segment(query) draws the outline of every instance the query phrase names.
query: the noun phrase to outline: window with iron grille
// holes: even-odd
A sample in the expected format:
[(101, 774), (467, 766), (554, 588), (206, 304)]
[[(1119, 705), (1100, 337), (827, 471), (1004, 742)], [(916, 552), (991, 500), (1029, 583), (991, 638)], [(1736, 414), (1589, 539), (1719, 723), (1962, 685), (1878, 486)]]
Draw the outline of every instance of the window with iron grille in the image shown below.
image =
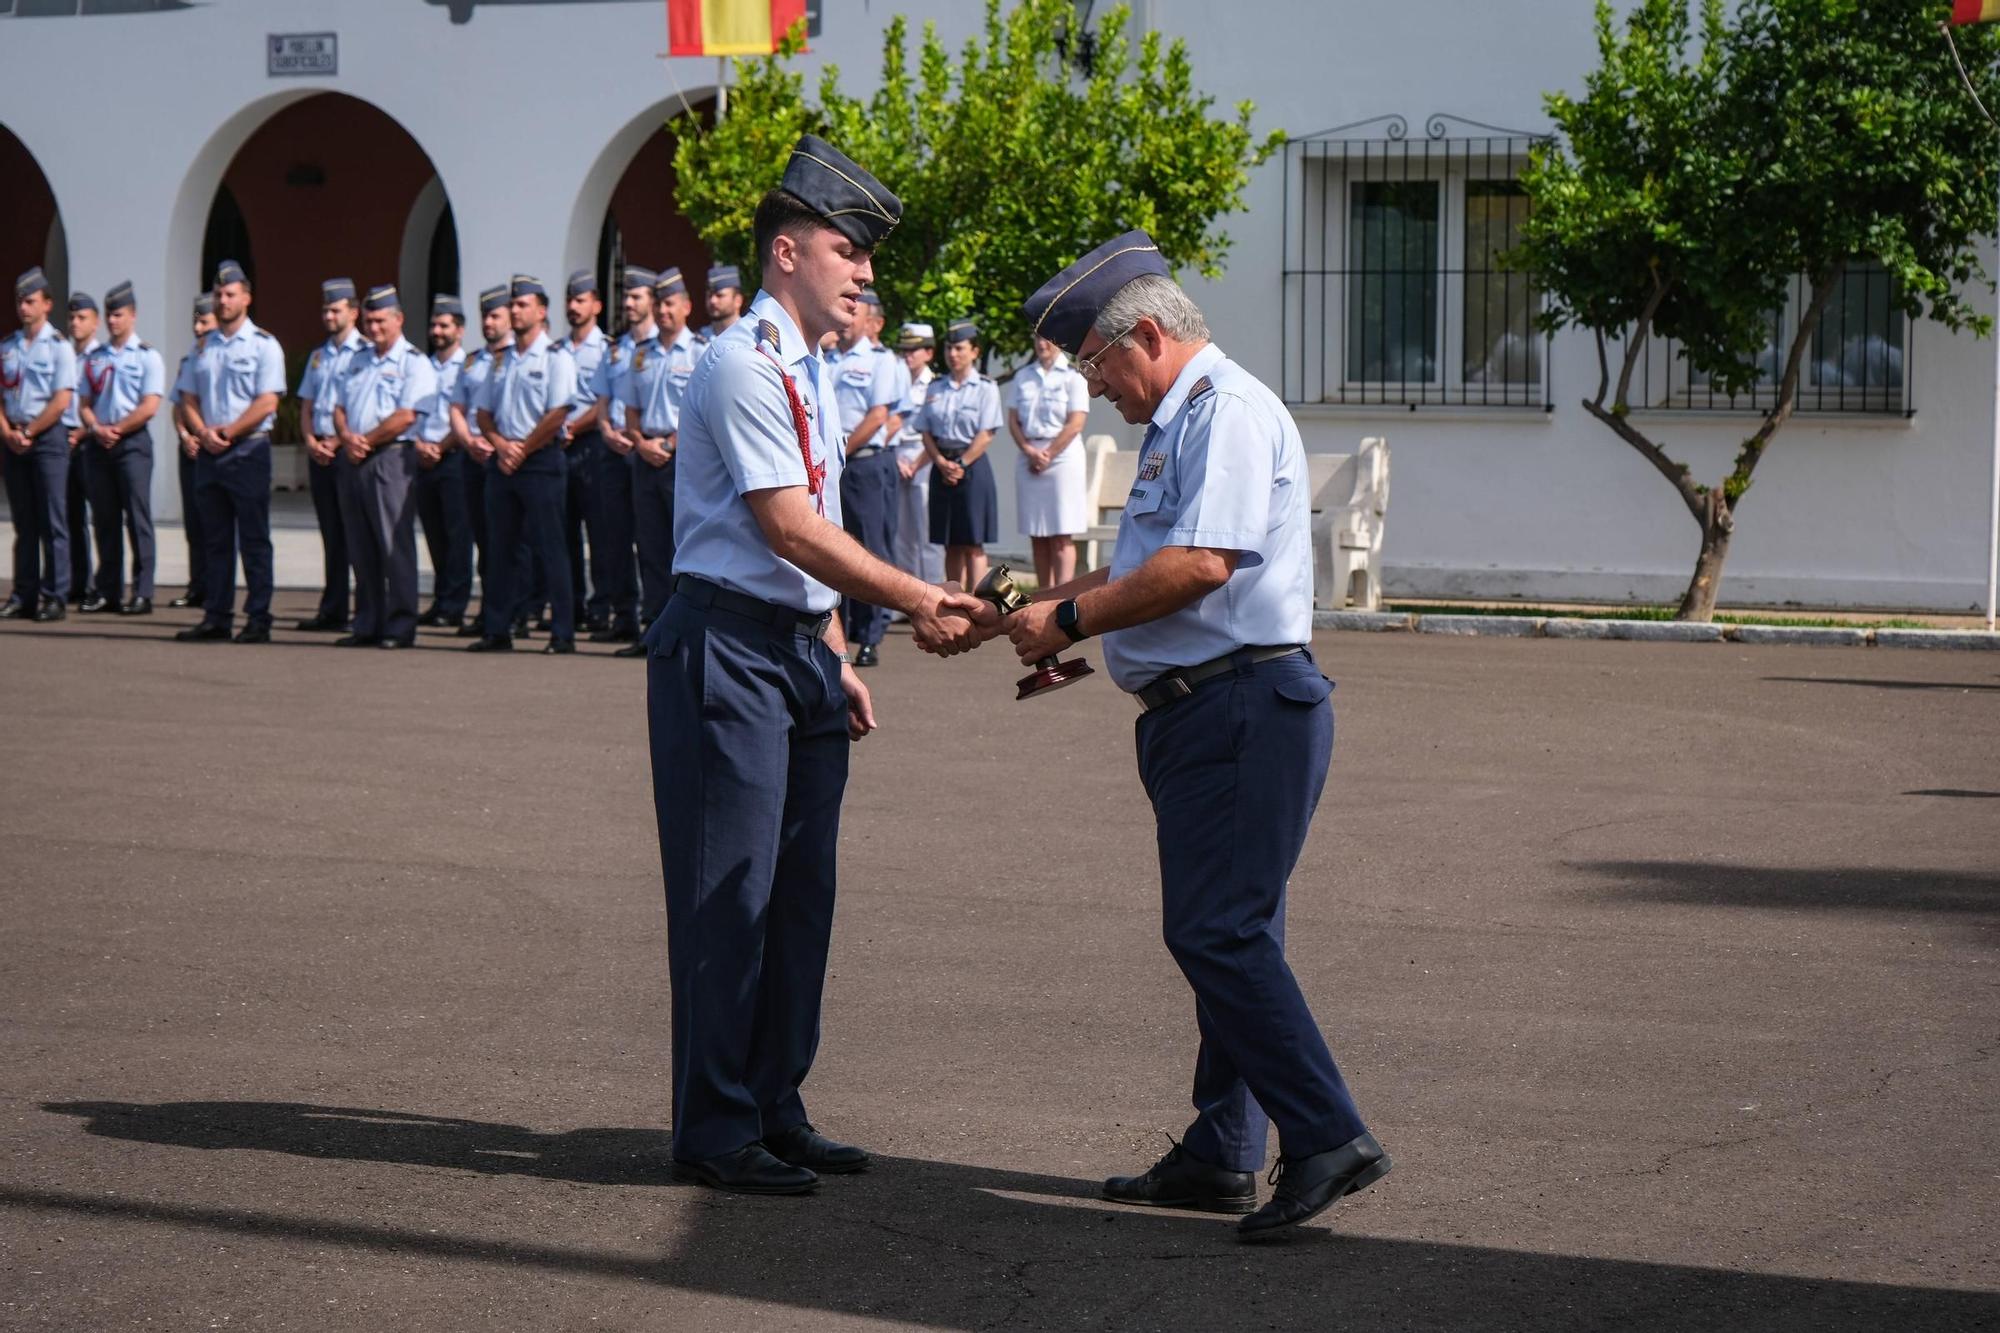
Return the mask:
[[(1546, 338), (1533, 324), (1541, 299), (1528, 274), (1502, 267), (1499, 257), (1514, 246), (1531, 203), (1516, 180), (1537, 137), (1440, 115), (1429, 118), (1424, 139), (1412, 141), (1401, 116), (1382, 117), (1291, 141), (1287, 146), (1284, 279), (1284, 398), (1293, 404), (1424, 405), (1546, 409), (1550, 397)], [(1450, 137), (1451, 123), (1494, 133), (1475, 137)]]

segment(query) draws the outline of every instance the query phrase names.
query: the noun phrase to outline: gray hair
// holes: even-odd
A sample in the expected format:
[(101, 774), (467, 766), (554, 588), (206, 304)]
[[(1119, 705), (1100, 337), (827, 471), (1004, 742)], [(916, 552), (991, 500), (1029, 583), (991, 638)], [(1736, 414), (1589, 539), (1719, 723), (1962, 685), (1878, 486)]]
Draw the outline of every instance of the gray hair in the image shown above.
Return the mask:
[(1211, 336), (1201, 311), (1181, 287), (1169, 277), (1149, 274), (1135, 279), (1118, 291), (1100, 310), (1094, 323), (1095, 330), (1101, 338), (1123, 337), (1142, 318), (1151, 318), (1168, 337), (1183, 343), (1195, 343), (1209, 340)]

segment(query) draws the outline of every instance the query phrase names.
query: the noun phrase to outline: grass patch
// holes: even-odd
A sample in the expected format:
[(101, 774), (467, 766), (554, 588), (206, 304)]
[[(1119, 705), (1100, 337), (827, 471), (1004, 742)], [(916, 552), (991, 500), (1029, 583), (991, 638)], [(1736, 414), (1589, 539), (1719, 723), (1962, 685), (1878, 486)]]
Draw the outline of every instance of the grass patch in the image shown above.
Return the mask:
[[(1671, 621), (1675, 616), (1671, 607), (1651, 606), (1593, 610), (1564, 610), (1527, 606), (1496, 607), (1399, 603), (1387, 603), (1384, 609), (1399, 614), (1521, 617), (1601, 620)], [(1927, 622), (1905, 618), (1860, 619), (1783, 614), (1717, 613), (1714, 623), (1736, 625), (1772, 625), (1815, 628), (1876, 629), (1922, 629), (1931, 627)]]

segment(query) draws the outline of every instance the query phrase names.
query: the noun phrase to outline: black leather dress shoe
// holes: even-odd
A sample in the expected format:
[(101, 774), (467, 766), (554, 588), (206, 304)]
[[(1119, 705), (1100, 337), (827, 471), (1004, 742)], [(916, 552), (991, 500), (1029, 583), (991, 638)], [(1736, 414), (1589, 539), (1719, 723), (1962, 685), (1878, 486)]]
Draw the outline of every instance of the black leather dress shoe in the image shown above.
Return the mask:
[(270, 627), (266, 624), (249, 624), (234, 636), (233, 642), (240, 644), (267, 644), (272, 641)]
[(416, 624), (421, 627), (436, 627), (442, 624), (444, 619), (439, 611), (434, 607), (421, 613), (417, 618)]
[(546, 616), (535, 619), (532, 629), (542, 632), (553, 632), (553, 620)]
[(204, 599), (185, 592), (170, 601), (169, 606), (175, 609), (200, 608)]
[(789, 1195), (809, 1192), (818, 1185), (818, 1176), (811, 1170), (780, 1161), (760, 1144), (752, 1144), (733, 1152), (698, 1161), (675, 1160), (674, 1171), (678, 1178), (729, 1192), (763, 1195)]
[(385, 637), (379, 641), (379, 648), (386, 650), (406, 649), (414, 647), (415, 643), (414, 637), (407, 638)]
[(456, 637), (463, 638), (479, 638), (484, 637), (483, 625), (480, 620), (475, 618), (458, 625)]
[(584, 618), (579, 620), (578, 629), (588, 633), (594, 637), (595, 635), (609, 632), (610, 626), (609, 620), (604, 618)]
[(1262, 1240), (1286, 1233), (1345, 1197), (1373, 1184), (1391, 1169), (1391, 1160), (1371, 1134), (1365, 1133), (1338, 1148), (1299, 1159), (1280, 1158), (1274, 1170), (1275, 1190), (1270, 1202), (1237, 1225), (1240, 1240)]
[(636, 641), (640, 637), (637, 627), (627, 625), (625, 626), (613, 626), (596, 630), (589, 634), (590, 641), (605, 643), (628, 643)]
[(853, 664), (858, 668), (879, 666), (879, 652), (876, 645), (861, 645), (854, 655)]
[(43, 623), (61, 621), (67, 617), (66, 603), (58, 599), (50, 599), (42, 604), (33, 617), (34, 621)]
[(633, 642), (616, 650), (612, 655), (617, 658), (642, 658), (648, 656), (648, 647), (642, 642)]
[(152, 615), (154, 611), (153, 599), (144, 597), (136, 597), (124, 603), (119, 609), (119, 615), (130, 616)]
[(347, 622), (342, 618), (320, 615), (315, 615), (307, 619), (299, 621), (295, 626), (297, 630), (305, 632), (344, 632), (347, 628)]
[[(527, 619), (523, 617), (514, 622), (512, 628), (513, 637), (525, 640), (532, 638), (532, 627)], [(543, 628), (547, 628), (546, 623)]]
[(482, 653), (513, 651), (514, 646), (513, 638), (506, 636), (482, 636), (466, 646), (466, 651)]
[(1200, 1160), (1176, 1143), (1161, 1160), (1141, 1176), (1108, 1178), (1103, 1185), (1103, 1196), (1114, 1201), (1145, 1206), (1182, 1208), (1232, 1214), (1248, 1214), (1257, 1207), (1254, 1173), (1227, 1170)]
[(577, 651), (574, 638), (551, 638), (542, 650), (545, 655), (560, 655), (573, 654)]
[(771, 1155), (787, 1165), (821, 1174), (850, 1174), (867, 1170), (872, 1160), (870, 1154), (861, 1148), (836, 1142), (820, 1134), (809, 1124), (802, 1124), (789, 1130), (764, 1137), (762, 1147)]
[(32, 613), (23, 602), (10, 599), (0, 609), (0, 620), (21, 619), (32, 619)]
[(189, 642), (216, 642), (227, 641), (231, 636), (229, 628), (225, 625), (205, 622), (179, 632), (175, 635), (176, 641)]
[(78, 605), (78, 611), (82, 614), (96, 614), (116, 611), (117, 607), (111, 600), (97, 592), (93, 591), (84, 595)]
[(334, 646), (344, 648), (374, 647), (382, 641), (376, 636), (367, 636), (356, 634), (349, 634), (335, 641)]

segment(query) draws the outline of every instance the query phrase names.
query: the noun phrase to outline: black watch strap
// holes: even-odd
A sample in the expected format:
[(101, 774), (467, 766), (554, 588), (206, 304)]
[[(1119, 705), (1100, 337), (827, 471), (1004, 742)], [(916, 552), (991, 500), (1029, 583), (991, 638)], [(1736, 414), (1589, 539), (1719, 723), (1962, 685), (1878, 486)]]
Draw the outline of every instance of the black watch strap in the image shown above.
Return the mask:
[(1078, 604), (1073, 598), (1059, 604), (1054, 617), (1057, 625), (1068, 637), (1072, 643), (1080, 642), (1089, 636), (1080, 628)]

